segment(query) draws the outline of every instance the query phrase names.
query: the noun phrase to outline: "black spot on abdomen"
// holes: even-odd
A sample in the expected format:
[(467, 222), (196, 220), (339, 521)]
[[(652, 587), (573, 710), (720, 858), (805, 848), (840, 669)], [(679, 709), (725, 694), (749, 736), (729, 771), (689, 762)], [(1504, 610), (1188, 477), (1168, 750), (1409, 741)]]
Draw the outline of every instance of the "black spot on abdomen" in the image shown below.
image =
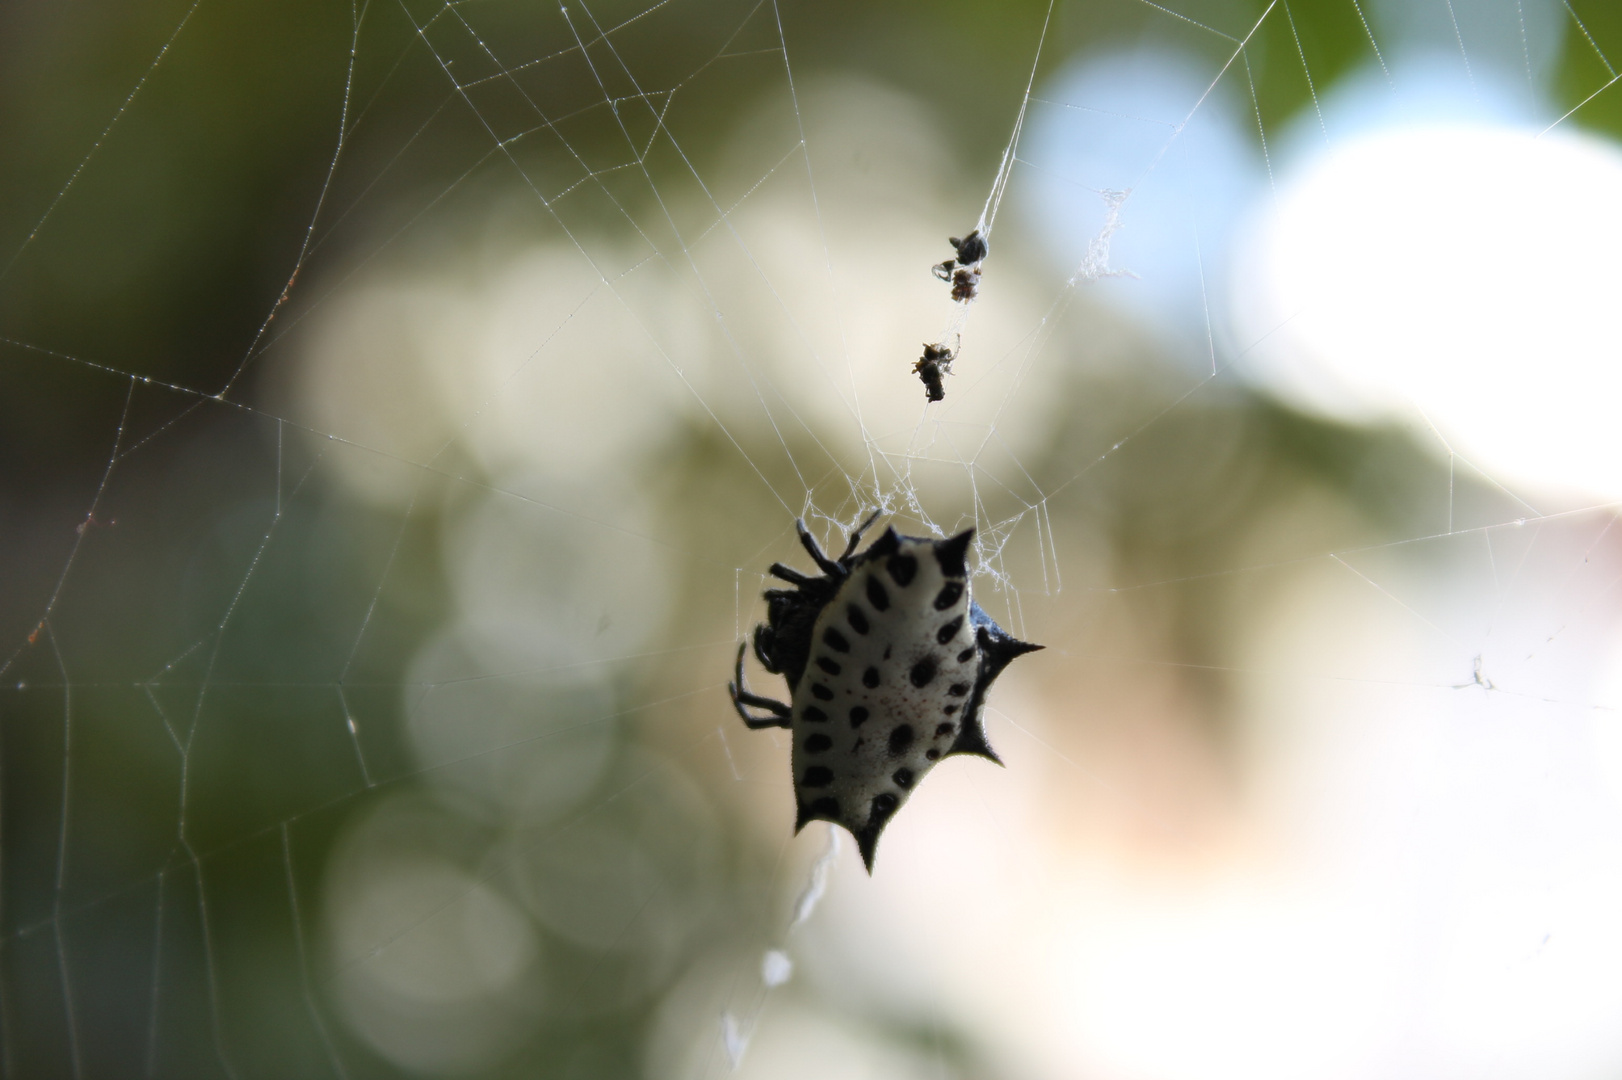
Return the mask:
[(877, 611), (886, 611), (890, 604), (887, 591), (874, 575), (870, 575), (867, 580), (866, 589), (866, 595), (868, 600)]
[(849, 652), (850, 648), (848, 640), (833, 627), (827, 627), (821, 639), (831, 648), (840, 652)]
[(840, 815), (840, 810), (838, 800), (831, 796), (823, 796), (810, 803), (807, 809), (807, 818), (825, 816), (836, 820)]
[(942, 626), (937, 634), (937, 642), (943, 646), (954, 638), (962, 628), (964, 619), (961, 615)]
[(808, 768), (805, 772), (802, 779), (802, 786), (809, 788), (819, 788), (828, 786), (833, 781), (833, 773), (828, 767), (819, 765)]
[(877, 819), (881, 821), (893, 813), (899, 803), (899, 797), (887, 791), (874, 797), (871, 802), (871, 819)]
[(869, 630), (869, 622), (864, 612), (854, 604), (850, 604), (847, 609), (847, 619), (849, 624), (857, 633), (865, 635)]
[(853, 729), (861, 726), (869, 717), (869, 710), (864, 706), (854, 706), (850, 711), (850, 724)]
[(975, 651), (972, 646), (958, 654), (957, 659), (957, 663), (965, 663), (973, 658)]
[(896, 555), (887, 560), (887, 569), (890, 575), (897, 585), (906, 588), (914, 579), (917, 572), (917, 560), (911, 555)]
[(834, 694), (827, 686), (820, 684), (812, 684), (811, 689), (812, 695), (820, 700), (827, 701), (832, 700)]
[(943, 611), (954, 605), (962, 596), (964, 589), (963, 583), (956, 581), (949, 581), (940, 591), (934, 601), (934, 609)]
[(815, 706), (807, 706), (802, 711), (801, 715), (803, 720), (811, 722), (823, 722), (828, 719), (827, 714), (822, 710)]
[(870, 689), (878, 687), (880, 683), (880, 676), (878, 670), (874, 667), (868, 667), (864, 672), (862, 679), (863, 685)]
[(896, 770), (892, 776), (892, 779), (895, 784), (903, 789), (910, 789), (914, 780), (914, 772), (904, 767)]
[(827, 674), (834, 675), (839, 675), (842, 669), (840, 665), (829, 657), (820, 657), (816, 662), (818, 667)]
[(921, 688), (927, 685), (935, 677), (937, 669), (937, 660), (931, 655), (917, 661), (910, 670), (910, 679), (914, 686)]
[(909, 724), (902, 724), (893, 729), (888, 739), (888, 748), (891, 755), (899, 755), (906, 752), (914, 742), (914, 730)]
[(828, 749), (832, 744), (832, 740), (827, 734), (816, 733), (807, 737), (804, 743), (805, 750), (812, 753), (819, 753)]
[(937, 726), (935, 734), (937, 738), (942, 736), (951, 735), (955, 730), (955, 724), (951, 723), (942, 723)]
[(954, 683), (947, 690), (948, 695), (960, 697), (968, 693), (970, 686), (964, 683)]

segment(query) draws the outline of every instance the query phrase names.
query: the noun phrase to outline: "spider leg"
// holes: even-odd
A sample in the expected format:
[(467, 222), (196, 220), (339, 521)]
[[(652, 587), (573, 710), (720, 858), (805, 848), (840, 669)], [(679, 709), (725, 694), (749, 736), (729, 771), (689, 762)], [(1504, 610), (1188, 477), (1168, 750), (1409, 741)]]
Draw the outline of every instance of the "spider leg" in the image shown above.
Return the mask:
[(858, 545), (863, 534), (877, 519), (880, 515), (882, 509), (875, 509), (873, 513), (854, 530), (850, 536), (847, 546), (839, 561), (842, 566), (847, 565)]
[(787, 718), (780, 718), (774, 715), (770, 716), (753, 716), (746, 709), (743, 702), (735, 698), (734, 703), (737, 712), (747, 727), (752, 730), (776, 727), (785, 728), (791, 728), (791, 724)]
[(780, 673), (765, 649), (764, 640), (767, 627), (763, 624), (756, 626), (753, 635), (753, 644), (754, 652), (758, 660), (765, 669), (775, 674)]
[(797, 586), (803, 586), (817, 580), (806, 576), (780, 563), (774, 563), (769, 569), (768, 573)]
[[(743, 673), (743, 662), (747, 644), (743, 643), (739, 648), (735, 669), (735, 681), (728, 684), (728, 690), (735, 708), (747, 727), (754, 729), (773, 727), (791, 728), (792, 706), (748, 692)], [(767, 709), (769, 716), (756, 716), (749, 713), (746, 706)]]
[(845, 573), (844, 568), (831, 560), (825, 555), (809, 532), (802, 519), (796, 519), (796, 528), (801, 542), (811, 556), (816, 565), (826, 574), (836, 579), (843, 577)]

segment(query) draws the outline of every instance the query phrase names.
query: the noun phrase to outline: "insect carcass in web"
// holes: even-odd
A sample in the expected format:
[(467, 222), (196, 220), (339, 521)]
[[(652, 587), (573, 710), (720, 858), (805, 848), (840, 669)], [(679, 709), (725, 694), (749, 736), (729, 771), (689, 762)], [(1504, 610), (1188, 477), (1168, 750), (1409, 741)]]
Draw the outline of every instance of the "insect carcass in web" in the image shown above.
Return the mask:
[(1014, 658), (1042, 647), (1018, 640), (1001, 629), (970, 597), (966, 560), (973, 529), (942, 540), (901, 536), (891, 528), (859, 555), (855, 550), (871, 518), (853, 533), (842, 556), (828, 559), (800, 521), (795, 522), (801, 542), (822, 573), (814, 578), (778, 563), (769, 572), (794, 588), (767, 590), (768, 619), (753, 631), (753, 652), (767, 671), (784, 676), (792, 696), (789, 704), (749, 692), (742, 673), (747, 643), (740, 645), (729, 691), (735, 707), (749, 728), (783, 727), (793, 732), (792, 763), (798, 830), (813, 819), (834, 822), (851, 831), (870, 872), (879, 835), (921, 779), (942, 757), (971, 753), (1001, 763), (987, 742), (981, 715), (990, 685)]
[(925, 343), (921, 357), (915, 364), (913, 372), (919, 376), (926, 390), (927, 402), (934, 403), (944, 399), (944, 380), (951, 370), (951, 364), (955, 356), (954, 350), (944, 345)]
[(935, 265), (932, 269), (936, 277), (952, 284), (952, 300), (965, 303), (975, 298), (981, 274), (981, 264), (989, 252), (987, 241), (976, 228), (963, 238), (950, 237), (949, 242), (955, 250), (955, 256)]

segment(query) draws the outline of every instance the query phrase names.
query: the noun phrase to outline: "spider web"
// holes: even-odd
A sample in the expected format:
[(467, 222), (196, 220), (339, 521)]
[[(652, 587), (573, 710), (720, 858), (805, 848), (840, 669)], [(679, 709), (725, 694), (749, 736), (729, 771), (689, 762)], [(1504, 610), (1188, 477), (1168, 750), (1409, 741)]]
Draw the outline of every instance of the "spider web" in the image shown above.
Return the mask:
[[(762, 1), (525, 7), (414, 2), (232, 17), (198, 0), (135, 32), (94, 93), (51, 102), (58, 68), (21, 67), (9, 87), (48, 153), (12, 171), (0, 318), (6, 465), (0, 515), (0, 1071), (8, 1075), (919, 1075), (1599, 1075), (1615, 1069), (1622, 842), (1615, 807), (1614, 506), (1485, 459), (1449, 416), (1348, 406), (1356, 394), (1303, 389), (1283, 342), (1335, 307), (1321, 294), (1270, 309), (1248, 249), (1289, 206), (1301, 162), (1345, 138), (1358, 86), (1413, 110), (1417, 83), (1552, 132), (1610, 123), (1619, 27), (1578, 4), (1059, 4), (911, 22)], [(831, 829), (793, 835), (786, 735), (743, 731), (723, 689), (775, 559), (797, 564), (796, 517), (832, 549), (870, 512), (915, 536), (975, 529), (973, 595), (1006, 629), (1049, 647), (1000, 680), (987, 724), (1007, 769), (948, 761), (889, 827), (871, 879)], [(971, 228), (991, 243), (977, 300), (959, 305), (930, 271)], [(926, 343), (955, 351), (944, 402), (928, 406), (912, 365)], [(215, 229), (262, 256), (186, 262)], [(237, 215), (189, 185), (223, 160)], [(24, 27), (105, 44), (82, 26)]]

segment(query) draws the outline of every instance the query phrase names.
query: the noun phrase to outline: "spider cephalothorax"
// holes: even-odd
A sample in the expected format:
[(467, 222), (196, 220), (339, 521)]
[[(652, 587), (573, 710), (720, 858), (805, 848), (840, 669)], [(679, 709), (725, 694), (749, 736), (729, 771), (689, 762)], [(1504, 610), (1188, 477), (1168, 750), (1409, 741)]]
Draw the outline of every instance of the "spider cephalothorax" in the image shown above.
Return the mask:
[(730, 694), (735, 707), (749, 728), (784, 727), (794, 732), (793, 764), (798, 830), (811, 820), (829, 820), (851, 831), (870, 871), (879, 834), (924, 774), (946, 755), (971, 753), (1001, 763), (986, 741), (982, 717), (985, 695), (993, 680), (1015, 657), (1041, 647), (1008, 636), (970, 597), (966, 557), (973, 530), (940, 540), (902, 536), (889, 528), (861, 554), (854, 553), (871, 518), (854, 532), (839, 559), (828, 559), (800, 521), (796, 523), (800, 540), (823, 574), (812, 578), (779, 563), (769, 571), (795, 588), (767, 590), (768, 620), (753, 631), (754, 654), (768, 671), (785, 676), (793, 703), (787, 704), (749, 692), (742, 673), (747, 644), (739, 647)]

